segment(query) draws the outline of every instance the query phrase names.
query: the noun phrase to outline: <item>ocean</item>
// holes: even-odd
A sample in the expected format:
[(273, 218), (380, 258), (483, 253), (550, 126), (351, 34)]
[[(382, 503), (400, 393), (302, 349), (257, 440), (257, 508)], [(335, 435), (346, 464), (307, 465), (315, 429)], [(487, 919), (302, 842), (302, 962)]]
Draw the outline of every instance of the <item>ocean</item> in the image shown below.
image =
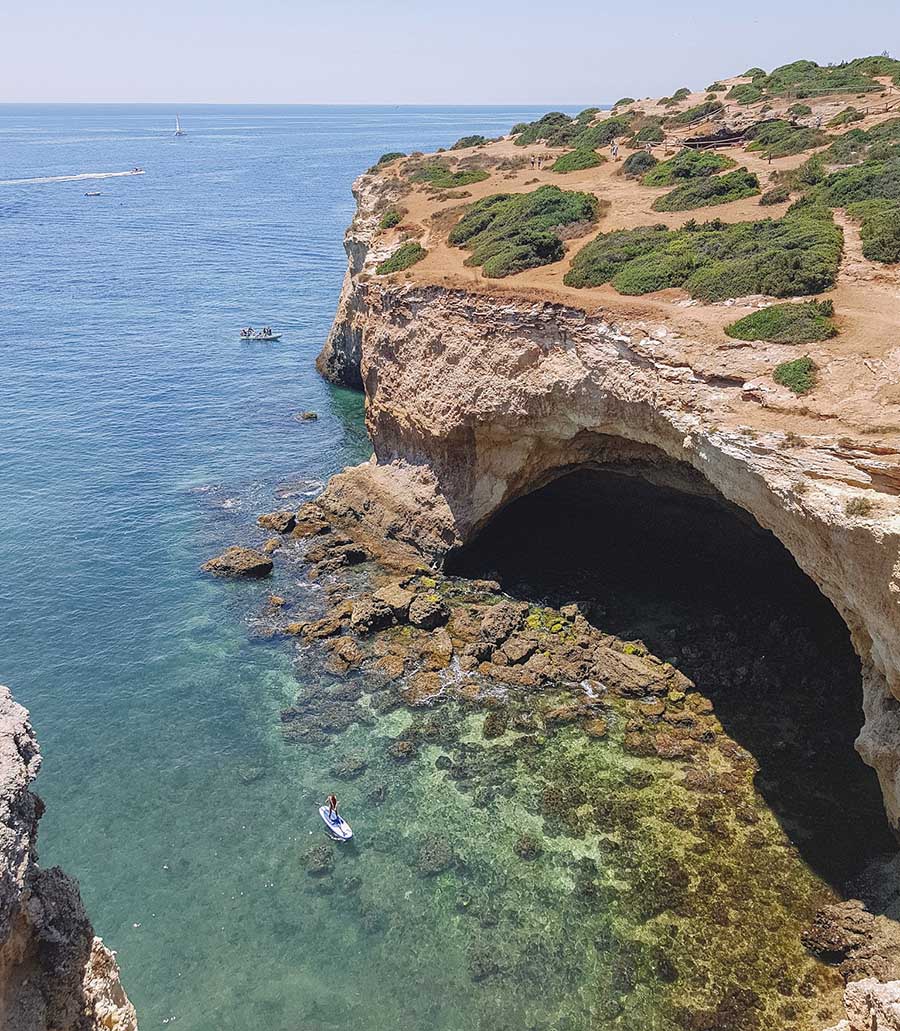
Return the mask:
[[(172, 107), (108, 105), (0, 106), (0, 320), (4, 382), (0, 404), (0, 679), (31, 712), (45, 760), (36, 788), (48, 804), (38, 839), (42, 865), (58, 864), (77, 877), (97, 932), (118, 952), (124, 982), (145, 1029), (173, 1022), (182, 1031), (421, 1027), (424, 1007), (435, 1025), (453, 1027), (472, 987), (408, 942), (388, 945), (383, 930), (364, 931), (336, 897), (311, 896), (300, 854), (320, 837), (312, 802), (331, 786), (317, 756), (282, 742), (278, 713), (297, 693), (299, 672), (291, 648), (264, 637), (260, 585), (227, 585), (199, 573), (199, 564), (226, 544), (249, 538), (256, 513), (314, 496), (332, 472), (369, 456), (361, 396), (324, 384), (312, 364), (330, 326), (345, 266), (341, 237), (354, 212), (350, 182), (387, 150), (435, 149), (471, 132), (497, 134), (543, 110), (494, 108), (184, 106), (178, 110), (187, 135), (176, 140)], [(267, 322), (284, 334), (280, 344), (243, 344), (238, 329)], [(386, 881), (378, 891), (389, 906), (412, 909), (411, 888)], [(295, 413), (312, 409), (319, 420), (299, 423)], [(139, 166), (145, 175), (102, 178)]]

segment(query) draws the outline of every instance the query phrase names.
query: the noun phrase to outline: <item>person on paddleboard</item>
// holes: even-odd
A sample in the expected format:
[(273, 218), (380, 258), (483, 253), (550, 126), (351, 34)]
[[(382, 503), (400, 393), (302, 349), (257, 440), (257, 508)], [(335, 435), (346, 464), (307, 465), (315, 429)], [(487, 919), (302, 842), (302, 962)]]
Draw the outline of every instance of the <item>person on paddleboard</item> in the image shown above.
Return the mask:
[(337, 821), (338, 817), (338, 801), (334, 793), (331, 793), (326, 800), (328, 805), (328, 817), (333, 821)]

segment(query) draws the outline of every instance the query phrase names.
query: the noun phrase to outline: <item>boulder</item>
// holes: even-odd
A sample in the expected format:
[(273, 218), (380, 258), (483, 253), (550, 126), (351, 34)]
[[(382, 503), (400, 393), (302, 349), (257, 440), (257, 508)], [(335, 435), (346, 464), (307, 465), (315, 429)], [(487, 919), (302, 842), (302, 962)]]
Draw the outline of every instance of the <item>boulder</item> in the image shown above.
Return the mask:
[(251, 548), (240, 546), (231, 546), (219, 555), (207, 561), (201, 568), (206, 572), (221, 576), (236, 576), (260, 578), (267, 576), (272, 572), (273, 562), (270, 556)]
[(875, 918), (861, 901), (853, 899), (841, 903), (823, 906), (817, 911), (812, 924), (801, 936), (802, 945), (821, 958), (833, 962), (842, 961), (870, 940), (875, 932)]
[(537, 649), (537, 642), (524, 636), (513, 636), (503, 644), (502, 651), (508, 660), (510, 664), (516, 664), (523, 663), (531, 657)]
[(375, 592), (374, 597), (390, 607), (395, 617), (398, 622), (405, 622), (408, 616), (410, 605), (414, 597), (413, 593), (398, 583), (392, 583), (386, 585)]
[(430, 593), (420, 593), (415, 596), (409, 606), (408, 617), (411, 624), (421, 629), (431, 630), (443, 625), (447, 622), (450, 616), (450, 611), (439, 595)]
[(900, 981), (881, 982), (873, 978), (847, 983), (844, 994), (844, 1003), (850, 1028), (854, 1031), (900, 1031)]
[(481, 634), (484, 639), (496, 645), (500, 645), (516, 631), (521, 628), (528, 613), (528, 604), (516, 602), (502, 602), (491, 607), (484, 616), (481, 623)]
[(291, 511), (281, 510), (260, 515), (257, 520), (258, 525), (264, 528), (269, 529), (282, 534), (290, 533), (295, 527), (296, 522), (295, 513)]
[(363, 597), (353, 602), (352, 613), (350, 619), (350, 628), (358, 633), (366, 634), (385, 629), (394, 624), (395, 618), (392, 609), (385, 603), (373, 597)]

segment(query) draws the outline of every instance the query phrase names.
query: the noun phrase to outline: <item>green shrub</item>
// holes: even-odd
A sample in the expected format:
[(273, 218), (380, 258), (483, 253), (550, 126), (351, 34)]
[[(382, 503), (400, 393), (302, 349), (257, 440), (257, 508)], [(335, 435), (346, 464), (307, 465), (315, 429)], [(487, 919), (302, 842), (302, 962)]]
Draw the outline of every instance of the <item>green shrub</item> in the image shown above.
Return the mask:
[(723, 110), (723, 104), (719, 101), (705, 101), (667, 119), (665, 124), (672, 127), (685, 126), (689, 124), (711, 116)]
[(751, 151), (759, 151), (773, 158), (794, 155), (821, 145), (828, 141), (828, 135), (819, 129), (795, 125), (783, 119), (776, 119), (753, 127), (748, 132), (746, 137), (752, 141), (746, 148)]
[(699, 151), (685, 148), (673, 157), (657, 164), (643, 179), (644, 184), (650, 186), (668, 186), (687, 180), (707, 177), (735, 166), (735, 161), (714, 151)]
[(820, 302), (814, 301), (795, 304), (780, 304), (761, 309), (725, 327), (725, 333), (732, 338), (751, 341), (760, 340), (777, 343), (802, 343), (829, 339), (838, 333), (831, 320), (834, 309), (831, 301)]
[(495, 194), (475, 203), (449, 234), (449, 243), (466, 248), (472, 252), (466, 261), (467, 265), (482, 266), (485, 277), (502, 277), (527, 269), (560, 260), (564, 254), (563, 244), (557, 232), (559, 227), (582, 222), (593, 223), (597, 219), (598, 202), (591, 193), (564, 191), (555, 186), (544, 186), (532, 192), (523, 194)]
[(747, 105), (755, 103), (763, 99), (764, 93), (755, 85), (751, 83), (735, 85), (726, 95), (726, 99), (732, 100), (741, 105)]
[(375, 164), (369, 168), (368, 173), (372, 174), (393, 161), (406, 156), (403, 152), (388, 152), (383, 154)]
[(615, 116), (604, 120), (594, 125), (583, 128), (572, 138), (571, 143), (575, 149), (595, 149), (609, 144), (616, 138), (626, 135), (630, 130), (630, 119), (623, 116)]
[(799, 296), (818, 293), (833, 286), (842, 250), (842, 234), (828, 210), (809, 205), (779, 219), (729, 224), (718, 220), (699, 225), (688, 223), (679, 230), (670, 230), (663, 225), (641, 227), (598, 235), (575, 255), (564, 282), (573, 287), (592, 287), (608, 282), (635, 295), (666, 286), (683, 287), (695, 298), (712, 301), (756, 293), (779, 297)]
[(564, 173), (581, 170), (601, 165), (606, 160), (591, 149), (581, 148), (566, 152), (558, 158), (551, 167), (552, 172)]
[(785, 202), (790, 199), (790, 189), (785, 185), (777, 185), (762, 194), (759, 203), (764, 206), (773, 205)]
[(439, 160), (432, 160), (415, 168), (409, 176), (410, 181), (417, 183), (427, 183), (438, 189), (447, 189), (458, 188), (482, 181), (489, 178), (489, 173), (482, 169), (464, 169), (456, 170)]
[(805, 117), (812, 114), (812, 108), (806, 104), (796, 103), (787, 108), (788, 113), (796, 117)]
[(893, 118), (880, 123), (869, 130), (853, 129), (835, 139), (824, 153), (826, 160), (831, 164), (849, 165), (857, 163), (869, 157), (883, 159), (900, 155), (900, 118)]
[(589, 107), (582, 110), (576, 117), (576, 121), (582, 122), (586, 122), (590, 121), (599, 114), (601, 113), (601, 108), (597, 107)]
[(802, 395), (807, 393), (813, 389), (816, 383), (817, 366), (808, 355), (801, 358), (779, 364), (773, 372), (773, 380), (791, 390), (796, 394)]
[(863, 497), (854, 497), (849, 499), (845, 502), (844, 509), (846, 515), (864, 517), (870, 515), (874, 508), (874, 504), (869, 498)]
[(723, 92), (727, 91), (727, 87), (723, 84), (717, 81), (707, 86), (706, 91), (714, 93), (719, 92)]
[(865, 116), (863, 112), (852, 106), (848, 106), (832, 118), (827, 124), (830, 127), (836, 127), (863, 120)]
[(571, 129), (576, 122), (567, 115), (561, 112), (550, 112), (535, 121), (530, 123), (521, 123), (513, 128), (513, 133), (516, 134), (515, 145), (523, 146), (548, 139), (563, 130)]
[(484, 144), (488, 142), (486, 136), (474, 134), (462, 137), (453, 144), (450, 148), (451, 151), (454, 150), (464, 149)]
[(752, 67), (743, 73), (743, 77), (748, 77), (752, 79), (757, 79), (767, 76), (765, 70), (759, 67)]
[(389, 258), (377, 265), (376, 272), (380, 275), (385, 275), (407, 269), (425, 257), (428, 252), (417, 242), (408, 241), (400, 246)]
[(401, 212), (395, 209), (389, 209), (382, 214), (378, 224), (380, 230), (386, 230), (397, 226), (402, 220), (402, 216)]
[(623, 174), (629, 177), (639, 177), (658, 164), (658, 159), (647, 151), (639, 150), (633, 153), (623, 162), (622, 169)]
[(900, 157), (887, 161), (867, 160), (860, 164), (828, 175), (813, 191), (813, 197), (816, 201), (834, 207), (845, 207), (851, 204), (873, 199), (900, 200)]
[[(689, 181), (669, 193), (657, 198), (652, 205), (654, 211), (681, 211), (727, 203), (760, 193), (759, 179), (744, 167), (720, 176), (711, 176)], [(653, 175), (654, 170), (647, 175)]]
[(628, 141), (627, 146), (633, 149), (638, 148), (648, 143), (658, 143), (663, 142), (665, 138), (665, 134), (659, 122), (655, 120), (654, 121), (641, 127)]
[(872, 80), (869, 74), (861, 70), (865, 67), (859, 60), (833, 66), (823, 67), (811, 61), (799, 60), (775, 69), (768, 75), (758, 80), (760, 85), (771, 94), (778, 95), (792, 94), (800, 99), (830, 91), (839, 91), (860, 93), (882, 89), (880, 85)]
[(860, 233), (864, 257), (872, 260), (892, 264), (900, 262), (900, 201), (877, 199), (853, 203), (846, 210), (850, 217), (860, 222)]
[(612, 108), (615, 108), (635, 103), (635, 99), (630, 97), (623, 97), (616, 101)]

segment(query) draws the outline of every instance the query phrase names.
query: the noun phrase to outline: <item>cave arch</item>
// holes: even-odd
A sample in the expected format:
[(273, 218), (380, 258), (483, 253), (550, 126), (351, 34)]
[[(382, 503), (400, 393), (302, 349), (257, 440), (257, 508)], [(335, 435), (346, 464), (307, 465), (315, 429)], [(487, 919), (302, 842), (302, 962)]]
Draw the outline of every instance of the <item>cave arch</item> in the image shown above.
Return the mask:
[(749, 750), (759, 765), (757, 787), (807, 861), (824, 878), (837, 886), (877, 854), (896, 846), (886, 823), (876, 775), (854, 752), (853, 744), (863, 722), (862, 667), (845, 620), (780, 540), (745, 509), (729, 501), (696, 469), (649, 445), (593, 435), (583, 460), (545, 467), (473, 528), (467, 543), (446, 555), (446, 572), (499, 579), (509, 593), (556, 606), (576, 601), (595, 626), (627, 639), (639, 638), (662, 659), (671, 659), (711, 699), (727, 734)]

